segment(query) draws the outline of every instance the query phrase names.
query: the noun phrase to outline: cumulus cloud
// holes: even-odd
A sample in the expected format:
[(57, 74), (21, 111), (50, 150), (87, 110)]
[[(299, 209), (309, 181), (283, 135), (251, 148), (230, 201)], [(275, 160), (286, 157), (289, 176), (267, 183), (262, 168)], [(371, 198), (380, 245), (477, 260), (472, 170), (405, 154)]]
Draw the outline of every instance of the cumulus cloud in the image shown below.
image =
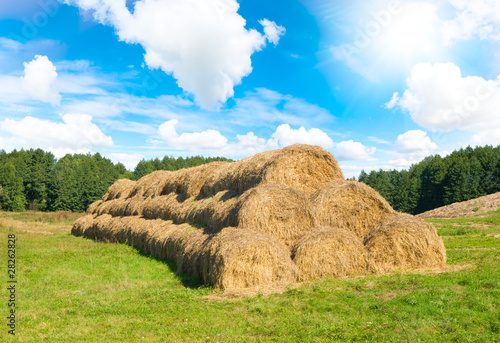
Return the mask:
[(359, 142), (355, 142), (352, 140), (347, 141), (343, 141), (339, 143), (335, 146), (334, 153), (335, 158), (340, 161), (352, 160), (365, 161), (375, 161), (376, 159), (370, 156), (376, 152), (375, 146), (370, 148), (365, 146)]
[(402, 153), (418, 153), (426, 155), (432, 150), (439, 148), (427, 135), (427, 133), (421, 130), (412, 130), (400, 135), (399, 135), (395, 144), (395, 148), (397, 152)]
[(462, 76), (459, 67), (452, 63), (419, 63), (412, 68), (410, 75), (406, 82), (408, 87), (401, 97), (396, 96), (388, 103), (408, 112), (416, 123), (432, 131), (449, 131), (456, 129), (473, 132), (480, 135), (484, 132), (488, 132), (492, 127), (500, 127), (500, 117), (497, 112), (500, 107), (500, 78), (489, 80), (476, 76)]
[(482, 40), (490, 39), (493, 40), (500, 40), (500, 2), (496, 0), (448, 0), (457, 9), (456, 18), (446, 21), (443, 26), (444, 42), (451, 45), (454, 41), (471, 39), (476, 37)]
[(432, 151), (438, 149), (437, 144), (433, 142), (427, 135), (427, 133), (421, 130), (410, 130), (403, 134), (399, 135), (394, 145), (397, 159), (389, 161), (390, 164), (399, 167), (406, 167), (412, 164), (420, 161), (431, 154)]
[(34, 60), (28, 63), (24, 63), (24, 77), (22, 77), (22, 86), (30, 95), (32, 97), (38, 100), (56, 105), (60, 103), (61, 97), (56, 86), (57, 76), (56, 68), (49, 59), (45, 56), (36, 55)]
[(194, 94), (196, 101), (204, 108), (216, 108), (234, 94), (233, 87), (240, 84), (242, 79), (252, 72), (251, 55), (265, 46), (267, 40), (275, 44), (284, 32), (283, 28), (264, 18), (261, 23), (264, 27), (264, 35), (254, 29), (246, 30), (246, 20), (237, 13), (239, 6), (236, 0), (144, 0), (136, 2), (132, 13), (126, 8), (125, 1), (105, 0), (64, 0), (70, 4), (74, 4), (85, 10), (93, 10), (95, 19), (104, 24), (114, 26), (120, 40), (133, 44), (140, 44), (145, 50), (144, 60), (150, 68), (159, 68), (176, 78), (179, 86), (187, 92)]
[(203, 150), (221, 148), (225, 146), (228, 140), (217, 130), (207, 130), (202, 132), (184, 133), (180, 135), (176, 132), (176, 126), (178, 123), (178, 119), (172, 119), (160, 125), (158, 132), (160, 136), (170, 147), (178, 149), (199, 150)]
[[(173, 149), (187, 151), (191, 153), (203, 153), (221, 155), (240, 158), (249, 156), (263, 151), (281, 148), (294, 144), (308, 144), (321, 146), (325, 149), (333, 149), (335, 157), (340, 160), (376, 161), (371, 155), (375, 153), (376, 148), (372, 147), (367, 147), (360, 143), (351, 140), (336, 143), (323, 131), (317, 128), (306, 129), (304, 126), (297, 129), (291, 128), (289, 124), (285, 124), (279, 125), (269, 139), (260, 137), (253, 132), (249, 132), (244, 135), (236, 135), (236, 141), (231, 142), (217, 130), (208, 130), (200, 132), (194, 132), (178, 134), (175, 128), (179, 120), (173, 119), (160, 125), (158, 132), (163, 141), (167, 143), (168, 147)], [(162, 143), (156, 140), (152, 141), (157, 145)]]
[(333, 140), (324, 132), (319, 129), (315, 128), (311, 128), (310, 130), (306, 130), (303, 126), (296, 130), (292, 129), (288, 124), (281, 124), (276, 130), (272, 137), (276, 139), (282, 147), (298, 143), (305, 144), (318, 145), (326, 149), (332, 148), (334, 144)]
[(81, 114), (66, 114), (62, 116), (62, 122), (55, 122), (27, 116), (20, 120), (6, 119), (0, 122), (0, 130), (12, 136), (5, 139), (12, 145), (29, 148), (31, 147), (49, 149), (69, 149), (72, 151), (78, 151), (78, 149), (86, 149), (87, 152), (89, 148), (107, 147), (113, 145), (113, 141), (111, 137), (105, 135), (97, 125), (93, 123), (91, 115)]

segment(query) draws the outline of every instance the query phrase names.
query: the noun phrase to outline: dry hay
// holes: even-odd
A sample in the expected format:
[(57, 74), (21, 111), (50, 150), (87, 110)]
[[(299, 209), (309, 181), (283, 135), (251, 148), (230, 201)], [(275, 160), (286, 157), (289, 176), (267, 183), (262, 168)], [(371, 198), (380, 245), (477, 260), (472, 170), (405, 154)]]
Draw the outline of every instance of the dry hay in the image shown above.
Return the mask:
[(377, 192), (369, 186), (363, 183), (355, 181), (334, 181), (325, 185), (311, 196), (311, 203), (315, 217), (319, 226), (329, 226), (343, 228), (350, 230), (363, 240), (372, 229), (385, 218), (395, 212), (386, 200)]
[(213, 237), (209, 245), (208, 255), (204, 259), (204, 281), (219, 288), (230, 289), (236, 289), (270, 285), (285, 285), (294, 282), (297, 276), (297, 270), (290, 257), (288, 249), (281, 243), (265, 235), (256, 232), (228, 227)]
[(445, 206), (419, 214), (418, 217), (425, 218), (454, 218), (474, 216), (474, 215), (500, 209), (500, 192), (484, 196), (474, 199)]
[(103, 202), (120, 198), (127, 198), (130, 194), (135, 186), (136, 182), (128, 179), (118, 179), (115, 183), (111, 185), (106, 193), (102, 198)]
[(87, 230), (91, 227), (94, 217), (94, 215), (89, 214), (87, 215), (82, 217), (76, 220), (73, 225), (71, 230), (71, 234), (75, 236), (83, 236), (90, 237), (86, 235), (85, 236), (86, 229)]
[(442, 240), (437, 234), (435, 227), (431, 224), (411, 215), (399, 213), (397, 213), (387, 218), (371, 231), (364, 243), (368, 252), (368, 266), (371, 271), (380, 273), (389, 272), (397, 269), (402, 270), (416, 268), (430, 268), (444, 266), (446, 262), (446, 251)]
[(165, 185), (174, 172), (161, 170), (159, 170), (151, 173), (142, 177), (137, 181), (130, 194), (129, 197), (142, 197), (157, 196), (161, 194)]
[(162, 194), (167, 194), (173, 192), (186, 194), (187, 197), (197, 197), (200, 193), (203, 186), (208, 179), (212, 177), (212, 175), (230, 164), (229, 162), (212, 162), (200, 166), (184, 169), (174, 172), (173, 176), (164, 187)]
[(257, 231), (275, 238), (286, 245), (291, 246), (295, 241), (301, 237), (315, 226), (314, 218), (308, 200), (302, 192), (287, 186), (275, 184), (265, 184), (251, 189), (241, 196), (235, 203), (234, 207), (238, 209), (233, 220), (238, 227), (243, 229)]
[(260, 184), (267, 184), (271, 183), (287, 185), (299, 189), (307, 194), (311, 194), (328, 182), (338, 179), (343, 179), (343, 175), (336, 160), (331, 154), (320, 147), (300, 144), (296, 144), (282, 149), (263, 152), (236, 162), (224, 165), (212, 174), (203, 187), (202, 192), (204, 196), (211, 197), (223, 190), (233, 190), (242, 193)]
[(362, 242), (353, 232), (345, 229), (322, 228), (311, 232), (304, 236), (293, 245), (292, 252), (292, 257), (299, 270), (301, 279), (306, 280), (329, 276), (338, 277), (349, 276), (366, 273), (367, 267), (367, 254)]
[(89, 205), (88, 209), (86, 211), (87, 214), (92, 214), (96, 213), (96, 212), (98, 208), (101, 204), (104, 201), (100, 200), (98, 200)]
[[(179, 194), (175, 193), (138, 200), (128, 199), (124, 202), (136, 201), (140, 206), (140, 210), (134, 213), (140, 213), (145, 219), (157, 219), (172, 220), (175, 224), (189, 223), (204, 226), (213, 233), (218, 232), (224, 228), (230, 226), (261, 232), (277, 239), (288, 246), (298, 239), (316, 225), (308, 200), (302, 192), (287, 186), (275, 184), (264, 184), (250, 189), (240, 196), (233, 191), (224, 191), (211, 198), (201, 198), (194, 197), (186, 198), (187, 194)], [(130, 215), (128, 211), (112, 211), (114, 203), (122, 199), (111, 201), (107, 208), (105, 203), (101, 205), (102, 213), (109, 213), (115, 216)]]

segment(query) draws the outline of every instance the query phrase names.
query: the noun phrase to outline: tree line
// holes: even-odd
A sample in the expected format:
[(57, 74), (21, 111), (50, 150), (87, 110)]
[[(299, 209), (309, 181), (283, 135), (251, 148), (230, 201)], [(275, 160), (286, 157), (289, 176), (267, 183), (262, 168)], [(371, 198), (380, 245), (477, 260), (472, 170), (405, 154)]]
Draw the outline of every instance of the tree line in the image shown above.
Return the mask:
[(485, 146), (473, 148), (469, 147), (455, 151), (444, 158), (439, 155), (429, 156), (422, 161), (411, 166), (408, 170), (374, 171), (367, 173), (362, 170), (358, 180), (367, 184), (376, 190), (398, 211), (414, 214), (421, 213), (438, 207), (472, 199), (500, 191), (500, 147)]
[(206, 158), (199, 156), (184, 158), (165, 157), (161, 159), (145, 160), (140, 161), (133, 172), (127, 171), (123, 164), (119, 163), (115, 164), (109, 159), (102, 157), (99, 153), (93, 154), (69, 154), (57, 160), (52, 153), (37, 149), (29, 150), (15, 150), (9, 153), (0, 149), (0, 209), (10, 211), (38, 210), (45, 211), (65, 210), (78, 212), (85, 211), (91, 203), (101, 198), (112, 183), (121, 178), (137, 179), (156, 170), (175, 170), (195, 166), (214, 161), (224, 161), (229, 160), (221, 157), (213, 158)]

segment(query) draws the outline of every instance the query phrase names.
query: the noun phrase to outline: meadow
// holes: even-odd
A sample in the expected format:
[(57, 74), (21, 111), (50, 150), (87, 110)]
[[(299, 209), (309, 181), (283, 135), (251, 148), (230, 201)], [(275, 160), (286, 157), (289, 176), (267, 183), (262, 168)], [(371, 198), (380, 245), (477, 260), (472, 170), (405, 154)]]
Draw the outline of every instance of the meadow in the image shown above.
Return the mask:
[(16, 336), (8, 335), (7, 318), (9, 314), (7, 285), (8, 274), (2, 271), (0, 299), (3, 322), (0, 331), (0, 341), (18, 342), (356, 342), (500, 342), (500, 210), (472, 217), (455, 219), (429, 219), (436, 227), (446, 246), (449, 267), (444, 270), (416, 271), (342, 279), (327, 278), (294, 286), (282, 293), (260, 294), (250, 297), (231, 297), (186, 275), (176, 275), (174, 263), (154, 259), (126, 245), (100, 243), (70, 234), (71, 223), (82, 214), (67, 212), (44, 213), (38, 212), (0, 212), (1, 269), (6, 271), (8, 234), (16, 234)]

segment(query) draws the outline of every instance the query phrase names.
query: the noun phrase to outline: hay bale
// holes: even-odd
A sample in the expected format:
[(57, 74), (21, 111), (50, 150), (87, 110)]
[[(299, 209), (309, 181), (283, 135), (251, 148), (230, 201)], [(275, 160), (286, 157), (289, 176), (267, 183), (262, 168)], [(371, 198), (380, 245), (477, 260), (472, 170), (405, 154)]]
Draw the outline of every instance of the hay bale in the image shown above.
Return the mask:
[(234, 206), (238, 211), (228, 211), (229, 215), (234, 213), (234, 219), (229, 221), (237, 223), (238, 228), (260, 232), (273, 237), (289, 247), (297, 240), (313, 228), (316, 224), (312, 212), (309, 201), (301, 191), (295, 189), (284, 185), (276, 184), (264, 184), (249, 190), (236, 201)]
[(120, 198), (127, 198), (130, 194), (134, 187), (137, 182), (127, 179), (119, 179), (114, 183), (110, 186), (108, 190), (102, 198), (103, 202)]
[(334, 277), (340, 277), (366, 273), (367, 267), (367, 254), (362, 242), (354, 233), (346, 229), (324, 228), (320, 228), (305, 235), (300, 239), (294, 243), (292, 250), (292, 258), (298, 268), (301, 280), (307, 280), (329, 276)]
[(152, 196), (159, 196), (162, 192), (165, 186), (173, 172), (169, 171), (159, 170), (151, 173), (142, 177), (138, 180), (130, 193), (129, 197), (142, 197), (144, 198)]
[(92, 224), (94, 219), (94, 215), (90, 214), (87, 215), (79, 218), (74, 222), (74, 223), (71, 230), (71, 234), (78, 237), (79, 236), (84, 236), (86, 231), (90, 228)]
[(173, 176), (164, 187), (162, 194), (167, 194), (171, 192), (181, 193), (185, 193), (188, 198), (193, 197), (197, 197), (200, 193), (203, 186), (207, 180), (220, 170), (231, 163), (228, 162), (213, 162), (186, 169), (182, 169), (178, 171), (174, 172)]
[(94, 214), (96, 213), (98, 208), (103, 202), (101, 199), (99, 200), (98, 200), (89, 205), (88, 209), (86, 210), (86, 214)]
[(284, 245), (268, 236), (255, 232), (228, 227), (224, 229), (210, 240), (203, 258), (204, 263), (203, 268), (204, 281), (213, 285), (218, 288), (229, 289), (236, 289), (267, 286), (287, 285), (295, 281), (297, 276), (297, 270), (290, 258), (288, 249)]
[(386, 200), (377, 192), (369, 186), (363, 183), (355, 181), (334, 181), (325, 185), (311, 196), (311, 204), (314, 216), (319, 226), (329, 226), (348, 229), (356, 234), (363, 240), (372, 229), (385, 218), (395, 213), (395, 212)]
[(401, 270), (413, 268), (431, 268), (444, 266), (446, 262), (446, 251), (442, 240), (437, 234), (435, 227), (431, 224), (408, 214), (396, 213), (385, 219), (376, 227), (370, 232), (364, 243), (368, 252), (368, 264), (371, 271), (379, 273), (389, 272), (397, 269)]
[(144, 202), (144, 198), (143, 198), (139, 196), (134, 196), (124, 200), (123, 207), (124, 207), (123, 212), (123, 216), (141, 216), (142, 214), (143, 208), (145, 204)]
[(300, 190), (310, 195), (328, 182), (339, 179), (343, 180), (343, 174), (334, 157), (328, 152), (320, 147), (300, 144), (295, 144), (282, 149), (263, 152), (233, 163), (223, 165), (209, 177), (202, 188), (203, 196), (210, 197), (223, 190), (233, 190), (242, 193), (258, 185), (271, 183), (287, 185)]

